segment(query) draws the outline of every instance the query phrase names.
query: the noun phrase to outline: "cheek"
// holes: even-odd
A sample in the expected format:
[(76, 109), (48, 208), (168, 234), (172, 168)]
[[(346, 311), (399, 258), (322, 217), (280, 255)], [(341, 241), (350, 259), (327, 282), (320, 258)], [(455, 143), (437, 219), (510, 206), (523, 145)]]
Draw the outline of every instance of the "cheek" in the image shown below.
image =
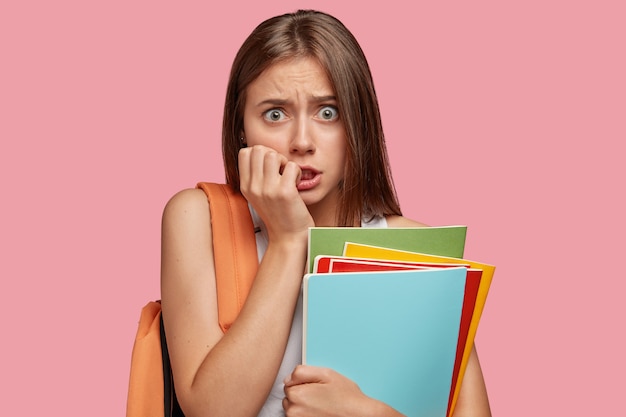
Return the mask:
[(244, 118), (244, 126), (246, 141), (248, 146), (261, 145), (271, 148), (277, 151), (281, 151), (281, 143), (284, 142), (282, 133), (276, 129), (271, 130), (261, 121), (248, 118), (249, 119)]
[(255, 131), (250, 133), (246, 130), (246, 137), (248, 146), (261, 145), (272, 149), (280, 153), (287, 154), (288, 148), (288, 141), (279, 132), (275, 132)]

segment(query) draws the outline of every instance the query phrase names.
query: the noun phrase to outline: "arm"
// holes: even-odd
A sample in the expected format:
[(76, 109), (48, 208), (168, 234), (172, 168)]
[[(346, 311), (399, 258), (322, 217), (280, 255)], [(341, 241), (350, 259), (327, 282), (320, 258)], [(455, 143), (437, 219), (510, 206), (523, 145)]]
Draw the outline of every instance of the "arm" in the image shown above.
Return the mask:
[(475, 346), (474, 346), (471, 352), (460, 390), (459, 395), (453, 415), (453, 417), (491, 417), (490, 407), (486, 388), (481, 368)]
[[(281, 184), (269, 185), (260, 180), (261, 188), (267, 195), (262, 199), (246, 185), (242, 187), (260, 208), (259, 213), (275, 213), (284, 223), (279, 222), (270, 216), (263, 219), (269, 225), (270, 242), (247, 300), (238, 318), (226, 334), (222, 334), (217, 321), (217, 303), (209, 210), (205, 194), (199, 190), (186, 190), (174, 196), (166, 206), (163, 217), (162, 256), (162, 308), (178, 399), (186, 416), (245, 416), (256, 415), (266, 399), (281, 363), (289, 332), (306, 260), (306, 239), (308, 227), (312, 221), (304, 205), (289, 204), (285, 201), (293, 198), (293, 194), (287, 196), (271, 189), (281, 190)], [(293, 177), (283, 179), (295, 183), (296, 174), (292, 167), (284, 170)]]

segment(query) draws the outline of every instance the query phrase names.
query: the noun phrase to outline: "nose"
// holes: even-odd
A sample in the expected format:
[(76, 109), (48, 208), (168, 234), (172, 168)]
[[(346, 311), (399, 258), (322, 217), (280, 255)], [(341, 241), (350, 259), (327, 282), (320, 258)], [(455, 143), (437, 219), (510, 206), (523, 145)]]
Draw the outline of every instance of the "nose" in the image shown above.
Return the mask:
[(294, 154), (301, 154), (314, 153), (316, 148), (314, 140), (312, 127), (307, 120), (302, 120), (294, 125), (294, 132), (292, 133), (292, 137), (290, 145), (290, 152)]

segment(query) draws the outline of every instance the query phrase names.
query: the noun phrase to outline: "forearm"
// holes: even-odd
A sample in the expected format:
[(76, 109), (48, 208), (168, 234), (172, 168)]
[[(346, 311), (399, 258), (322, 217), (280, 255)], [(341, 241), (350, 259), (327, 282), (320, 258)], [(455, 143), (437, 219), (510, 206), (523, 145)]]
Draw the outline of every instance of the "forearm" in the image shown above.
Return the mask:
[(491, 417), (491, 413), (490, 408), (487, 391), (475, 346), (473, 347), (464, 376), (462, 383), (461, 388), (456, 406), (454, 410), (453, 417)]
[(186, 396), (186, 410), (188, 417), (205, 415), (216, 416), (246, 416), (255, 415), (263, 404), (271, 388), (281, 363), (291, 327), (292, 318), (300, 288), (306, 257), (306, 241), (270, 243), (260, 266), (253, 286), (246, 302), (238, 318), (230, 329), (208, 353), (200, 365)]

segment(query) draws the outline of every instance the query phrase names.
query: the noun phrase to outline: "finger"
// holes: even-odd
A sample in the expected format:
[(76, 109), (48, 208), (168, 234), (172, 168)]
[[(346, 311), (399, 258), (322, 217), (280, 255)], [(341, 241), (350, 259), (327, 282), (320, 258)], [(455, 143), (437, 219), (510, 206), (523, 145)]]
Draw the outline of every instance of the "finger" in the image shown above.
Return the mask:
[(239, 150), (238, 159), (238, 164), (240, 183), (240, 187), (247, 188), (247, 184), (243, 184), (249, 179), (250, 175), (250, 148), (243, 148)]
[(291, 184), (295, 184), (297, 185), (300, 179), (301, 175), (301, 169), (296, 163), (288, 161), (284, 166), (282, 174), (282, 179), (284, 183)]
[(282, 406), (285, 411), (287, 411), (289, 407), (289, 401), (286, 396), (282, 401)]
[(262, 187), (263, 183), (265, 158), (267, 152), (267, 148), (260, 146), (255, 146), (251, 148), (250, 166), (250, 170), (252, 185), (257, 185)]
[(282, 168), (287, 162), (287, 158), (277, 152), (272, 150), (268, 150), (265, 154), (263, 164), (263, 172), (266, 177), (270, 179), (274, 179), (278, 182), (281, 172)]
[(289, 163), (289, 162), (288, 158), (281, 154), (279, 154), (280, 156), (280, 175), (283, 175), (285, 166)]
[(327, 374), (328, 370), (324, 368), (317, 367), (305, 365), (298, 365), (290, 375), (284, 380), (285, 387), (290, 387), (295, 385), (311, 383), (318, 383), (323, 382), (327, 380)]

